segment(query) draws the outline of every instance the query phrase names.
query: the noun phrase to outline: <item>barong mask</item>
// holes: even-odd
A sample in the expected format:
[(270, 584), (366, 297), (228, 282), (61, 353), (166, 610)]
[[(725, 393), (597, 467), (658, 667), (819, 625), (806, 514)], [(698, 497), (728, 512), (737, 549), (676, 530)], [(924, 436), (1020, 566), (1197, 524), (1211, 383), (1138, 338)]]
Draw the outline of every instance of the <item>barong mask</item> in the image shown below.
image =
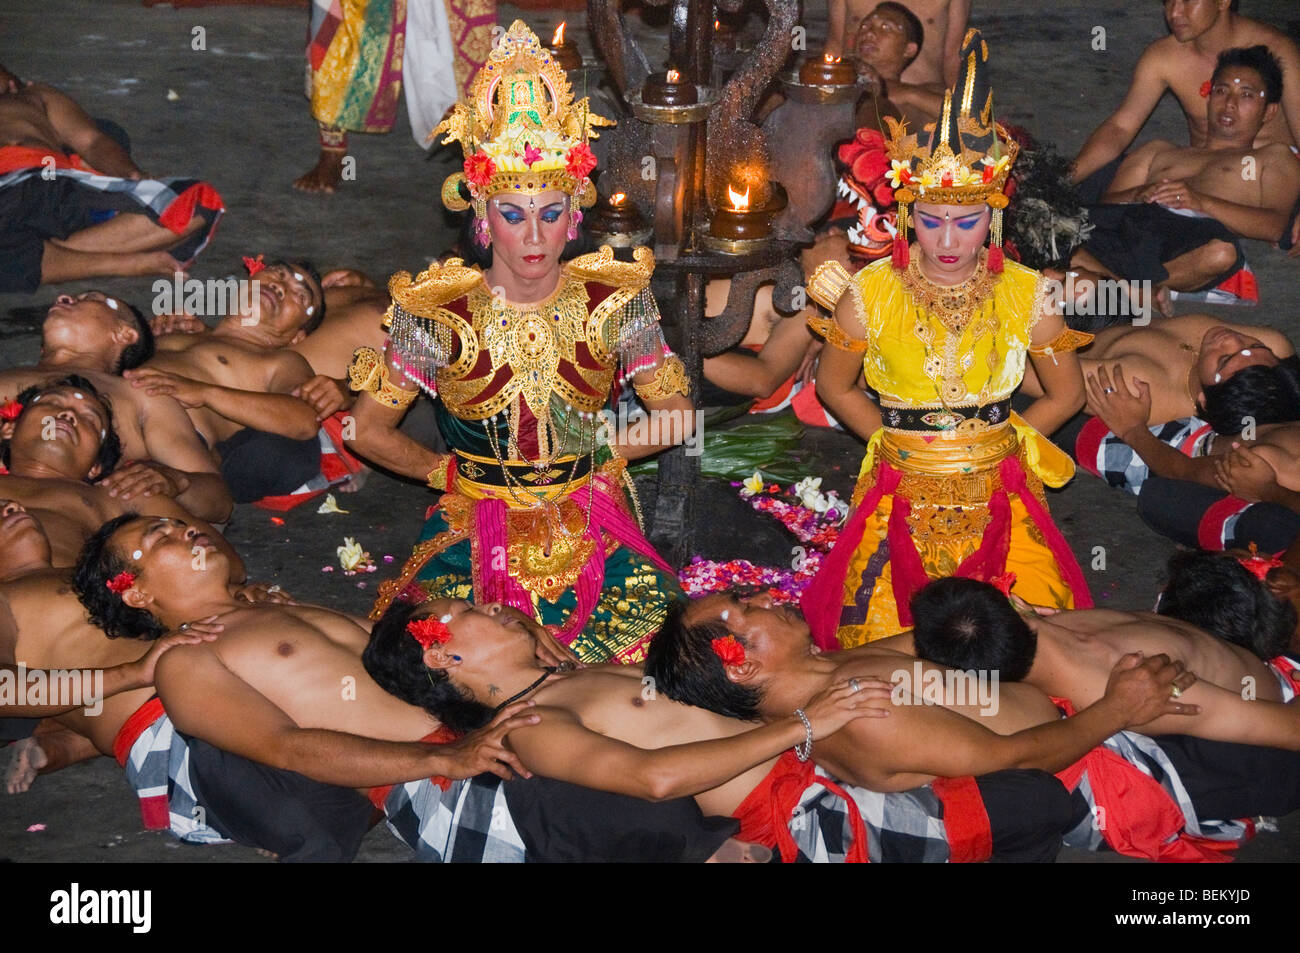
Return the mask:
[(588, 176), (598, 163), (587, 141), (598, 137), (593, 127), (614, 125), (613, 121), (591, 112), (587, 97), (575, 103), (565, 71), (522, 20), (516, 20), (492, 51), (473, 84), (468, 101), (455, 104), (452, 114), (435, 128), (429, 138), (445, 133), (442, 143), (459, 142), (465, 155), (463, 170), (446, 178), (441, 192), (444, 205), (454, 212), (473, 207), (475, 240), (485, 247), (489, 242), (486, 213), (487, 200), (493, 195), (534, 196), (555, 188), (570, 195), (571, 225), (575, 230), (582, 213), (573, 206), (589, 207), (596, 201), (595, 189)]
[(1004, 188), (1020, 146), (993, 117), (993, 96), (988, 74), (988, 48), (978, 30), (972, 29), (966, 32), (961, 51), (961, 70), (955, 87), (945, 92), (940, 119), (923, 130), (930, 133), (928, 144), (920, 147), (917, 134), (907, 134), (906, 124), (885, 116), (891, 134), (887, 152), (892, 164), (888, 176), (898, 207), (898, 234), (893, 244), (892, 262), (895, 268), (906, 269), (910, 261), (907, 234), (910, 204), (919, 200), (940, 205), (989, 205), (992, 209), (988, 269), (996, 273), (1002, 271), (1002, 211), (1008, 203)]

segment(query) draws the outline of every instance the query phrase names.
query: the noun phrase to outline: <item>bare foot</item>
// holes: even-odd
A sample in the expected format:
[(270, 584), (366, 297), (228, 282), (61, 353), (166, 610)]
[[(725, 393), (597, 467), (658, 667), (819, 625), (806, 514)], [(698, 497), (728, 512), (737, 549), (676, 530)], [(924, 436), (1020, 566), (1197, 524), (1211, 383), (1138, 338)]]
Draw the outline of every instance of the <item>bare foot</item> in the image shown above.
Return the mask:
[(371, 471), (369, 467), (363, 467), (363, 469), (346, 480), (334, 487), (339, 493), (354, 493), (360, 491), (365, 484)]
[(772, 858), (772, 850), (762, 845), (740, 841), (734, 838), (728, 838), (705, 863), (769, 863)]
[(5, 772), (5, 784), (7, 792), (12, 795), (27, 792), (40, 771), (48, 762), (48, 756), (36, 738), (30, 737), (16, 742), (10, 748), (12, 755), (9, 765)]
[(342, 167), (344, 152), (322, 150), (317, 163), (311, 170), (294, 181), (293, 187), (301, 191), (314, 193), (319, 192), (331, 194), (336, 191), (342, 180)]

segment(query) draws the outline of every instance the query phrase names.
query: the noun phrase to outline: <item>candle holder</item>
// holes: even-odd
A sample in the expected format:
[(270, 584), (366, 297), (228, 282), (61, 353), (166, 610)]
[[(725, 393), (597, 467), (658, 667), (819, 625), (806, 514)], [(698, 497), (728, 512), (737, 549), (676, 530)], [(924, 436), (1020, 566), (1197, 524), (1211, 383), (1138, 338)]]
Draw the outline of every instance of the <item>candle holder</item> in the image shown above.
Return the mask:
[(576, 44), (568, 42), (565, 37), (566, 22), (561, 22), (557, 28), (548, 47), (555, 59), (564, 70), (568, 71), (580, 69), (583, 65), (583, 61)]
[(705, 119), (714, 100), (714, 91), (709, 87), (686, 82), (680, 71), (669, 69), (663, 73), (651, 74), (640, 87), (632, 89), (627, 95), (628, 102), (637, 118), (647, 122), (673, 124), (689, 124), (701, 122)]
[(853, 86), (858, 80), (856, 61), (851, 57), (833, 57), (828, 53), (820, 57), (808, 59), (800, 65), (797, 75), (800, 83), (813, 86)]
[(596, 242), (616, 248), (630, 248), (645, 244), (653, 236), (653, 229), (646, 225), (635, 205), (623, 191), (599, 200), (590, 213), (589, 230), (592, 237)]
[(786, 193), (779, 183), (772, 183), (770, 200), (762, 206), (750, 206), (751, 186), (742, 193), (729, 184), (727, 202), (718, 206), (712, 214), (707, 232), (698, 236), (700, 244), (707, 250), (733, 255), (752, 254), (765, 248), (772, 240), (772, 218), (787, 205)]

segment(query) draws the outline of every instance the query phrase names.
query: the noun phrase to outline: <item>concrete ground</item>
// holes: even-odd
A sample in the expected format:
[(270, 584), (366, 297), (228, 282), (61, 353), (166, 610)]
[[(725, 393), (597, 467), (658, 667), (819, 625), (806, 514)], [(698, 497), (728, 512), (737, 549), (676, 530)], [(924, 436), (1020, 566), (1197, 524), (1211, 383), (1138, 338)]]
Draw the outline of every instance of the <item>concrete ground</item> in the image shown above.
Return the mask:
[[(300, 196), (289, 183), (315, 161), (315, 128), (302, 97), (306, 12), (276, 7), (145, 8), (134, 0), (7, 0), (0, 12), (0, 61), (22, 76), (54, 83), (77, 99), (92, 115), (114, 119), (130, 131), (136, 161), (153, 174), (203, 176), (220, 188), (229, 209), (217, 236), (191, 273), (197, 278), (222, 277), (239, 269), (239, 256), (261, 252), (307, 254), (324, 268), (356, 266), (381, 279), (397, 269), (417, 270), (449, 246), (453, 226), (438, 202), (438, 186), (457, 160), (451, 149), (425, 156), (412, 140), (404, 111), (392, 136), (353, 136), (357, 179), (332, 198)], [(1165, 32), (1159, 4), (1073, 0), (1047, 5), (1031, 0), (982, 0), (972, 16), (990, 43), (998, 113), (1071, 154), (1122, 96), (1134, 62), (1147, 42)], [(251, 505), (238, 508), (227, 535), (245, 557), (253, 578), (277, 582), (300, 598), (354, 612), (367, 612), (377, 583), (405, 559), (432, 496), (428, 492), (374, 473), (362, 493), (338, 498), (349, 514), (322, 516), (310, 505), (285, 515), (282, 526)], [(39, 780), (27, 795), (0, 798), (0, 860), (257, 862), (263, 859), (243, 847), (184, 848), (168, 835), (141, 832), (133, 797), (112, 761), (103, 758)], [(1149, 607), (1160, 584), (1160, 568), (1174, 547), (1138, 521), (1131, 498), (1111, 492), (1085, 474), (1051, 498), (1052, 512), (1083, 566), (1099, 605)], [(729, 486), (704, 485), (698, 551), (708, 558), (785, 562), (794, 541), (739, 501)], [(1259, 243), (1247, 243), (1264, 302), (1258, 309), (1218, 309), (1225, 319), (1267, 324), (1297, 335), (1295, 280), (1300, 264)], [(92, 287), (87, 283), (25, 295), (0, 295), (0, 367), (29, 362), (37, 355), (39, 320), (57, 292)], [(798, 453), (807, 470), (846, 494), (861, 455), (860, 443), (839, 433), (809, 433)], [(1300, 813), (1240, 851), (1242, 861), (1300, 860)], [(345, 536), (355, 537), (377, 560), (382, 572), (357, 578), (324, 572)], [(1243, 12), (1295, 30), (1300, 14), (1289, 0), (1245, 0)], [(406, 860), (411, 854), (381, 827), (368, 836), (360, 853), (363, 860)], [(1165, 100), (1144, 135), (1180, 140), (1184, 132), (1176, 106)], [(94, 285), (149, 307), (148, 279), (95, 281)], [(663, 9), (631, 14), (639, 34), (665, 36)], [(818, 1), (805, 18), (812, 38), (824, 35), (825, 7)], [(590, 52), (583, 13), (567, 12), (570, 34)], [(547, 33), (562, 15), (545, 11), (525, 16), (538, 33)], [(1120, 859), (1067, 851), (1063, 859), (1088, 862)], [(1097, 546), (1106, 548), (1105, 570), (1090, 569)], [(1098, 27), (1105, 29), (1105, 50), (1092, 49)], [(508, 25), (516, 11), (503, 4), (499, 19)], [(192, 49), (200, 28), (207, 49)]]

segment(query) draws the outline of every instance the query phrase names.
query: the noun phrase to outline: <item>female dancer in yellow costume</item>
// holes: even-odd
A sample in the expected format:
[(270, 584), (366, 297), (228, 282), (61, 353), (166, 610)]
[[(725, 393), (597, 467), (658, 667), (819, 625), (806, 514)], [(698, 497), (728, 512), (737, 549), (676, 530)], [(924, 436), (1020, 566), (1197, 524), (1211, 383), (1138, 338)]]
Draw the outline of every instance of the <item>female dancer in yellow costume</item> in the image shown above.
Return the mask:
[[(816, 380), (818, 395), (835, 416), (868, 442), (849, 520), (802, 600), (805, 616), (822, 648), (852, 647), (910, 628), (910, 597), (931, 579), (957, 574), (1009, 586), (1030, 603), (1066, 608), (1092, 605), (1082, 572), (1048, 512), (1042, 485), (1061, 487), (1074, 475), (1071, 460), (1041, 435), (1057, 429), (1083, 406), (1085, 390), (1075, 350), (1091, 337), (1068, 329), (1048, 296), (1048, 281), (1037, 272), (1002, 259), (1001, 210), (1008, 202), (1002, 190), (1019, 147), (993, 119), (985, 43), (973, 29), (963, 43), (961, 75), (924, 147), (891, 118), (889, 151), (901, 225), (892, 256), (851, 275), (830, 261), (815, 273), (809, 294), (835, 314), (809, 323), (828, 340)], [(1044, 383), (1044, 394), (1019, 416), (1010, 411), (1010, 398), (1022, 379), (1027, 355)], [(909, 248), (906, 233), (909, 203), (915, 203), (917, 243)], [(879, 407), (857, 385), (859, 372), (878, 395)]]

